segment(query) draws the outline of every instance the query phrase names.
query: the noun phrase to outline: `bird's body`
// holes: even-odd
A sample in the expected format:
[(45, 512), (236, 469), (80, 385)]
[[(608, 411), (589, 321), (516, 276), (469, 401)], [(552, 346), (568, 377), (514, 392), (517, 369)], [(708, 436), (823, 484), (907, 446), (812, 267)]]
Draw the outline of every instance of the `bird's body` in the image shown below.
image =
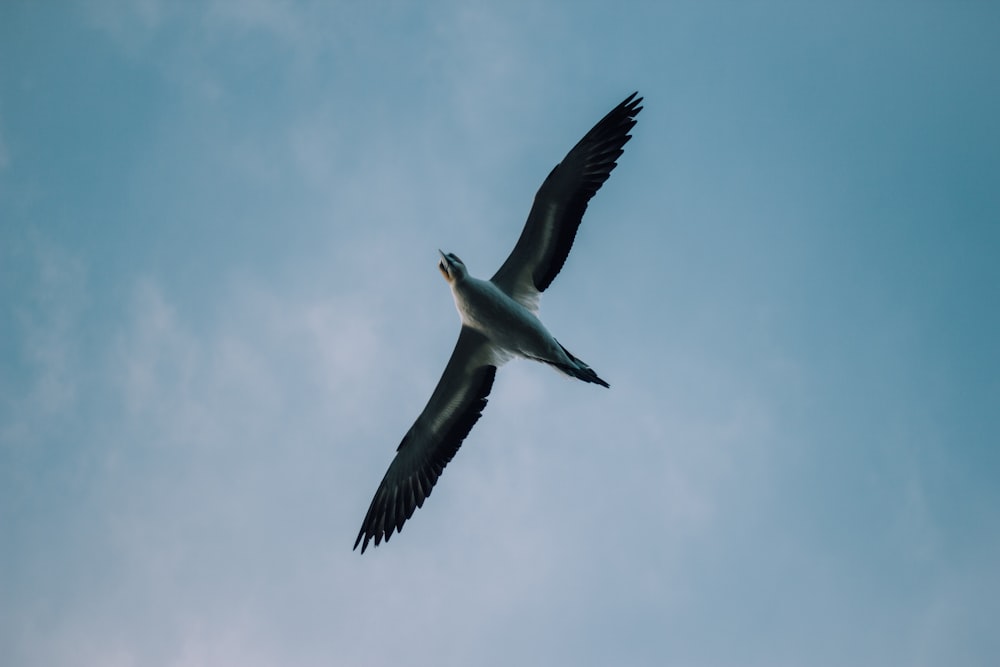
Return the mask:
[[(545, 327), (534, 312), (505, 292), (493, 282), (472, 277), (464, 269), (464, 264), (455, 256), (442, 253), (442, 270), (450, 284), (457, 309), (464, 325), (484, 335), (493, 349), (493, 354), (500, 363), (514, 356), (550, 364), (575, 378), (591, 369), (570, 354)], [(579, 377), (586, 381), (609, 386), (594, 374), (592, 380), (587, 376)], [(452, 268), (459, 265), (463, 268), (460, 272)], [(454, 276), (447, 275), (448, 268), (454, 272)]]
[(551, 337), (536, 315), (506, 294), (490, 281), (468, 276), (463, 279), (454, 281), (451, 287), (456, 306), (463, 324), (487, 336), (492, 344), (505, 351), (524, 357), (543, 357)]
[(364, 552), (371, 539), (376, 546), (391, 537), (426, 499), (447, 463), (451, 460), (485, 407), (498, 367), (516, 356), (545, 363), (572, 377), (608, 388), (608, 383), (559, 343), (538, 318), (539, 297), (557, 275), (571, 248), (588, 201), (608, 177), (627, 142), (642, 100), (633, 93), (595, 125), (552, 171), (540, 187), (520, 237), (506, 261), (488, 281), (472, 277), (457, 255), (441, 253), (440, 270), (449, 284), (463, 324), (454, 351), (425, 409), (404, 437), (372, 501), (354, 546)]

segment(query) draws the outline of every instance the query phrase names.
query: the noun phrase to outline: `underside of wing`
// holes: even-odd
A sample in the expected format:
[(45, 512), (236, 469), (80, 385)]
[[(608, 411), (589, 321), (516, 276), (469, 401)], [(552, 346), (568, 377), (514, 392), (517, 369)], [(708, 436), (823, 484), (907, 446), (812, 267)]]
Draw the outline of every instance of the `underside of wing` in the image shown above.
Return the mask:
[(510, 255), (491, 280), (503, 290), (529, 308), (536, 309), (539, 294), (547, 288), (561, 269), (569, 253), (589, 201), (608, 178), (631, 135), (630, 131), (636, 122), (635, 117), (641, 110), (642, 98), (633, 93), (595, 125), (551, 172), (538, 191), (523, 231)]
[(355, 550), (360, 543), (363, 554), (371, 540), (377, 547), (383, 540), (388, 541), (394, 531), (399, 532), (405, 522), (430, 494), (437, 480), (481, 415), (492, 387), (498, 363), (503, 362), (485, 337), (474, 330), (463, 326), (451, 358), (426, 407), (404, 437), (371, 503), (354, 546)]

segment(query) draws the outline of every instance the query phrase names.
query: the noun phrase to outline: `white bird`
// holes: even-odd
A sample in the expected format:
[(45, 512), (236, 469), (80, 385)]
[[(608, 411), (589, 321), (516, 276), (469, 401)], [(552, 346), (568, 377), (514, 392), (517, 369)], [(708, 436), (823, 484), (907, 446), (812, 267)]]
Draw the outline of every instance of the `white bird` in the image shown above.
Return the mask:
[(423, 504), (443, 470), (480, 417), (492, 387), (497, 367), (516, 356), (546, 363), (568, 375), (590, 383), (610, 387), (592, 369), (562, 346), (538, 319), (539, 297), (563, 267), (589, 201), (612, 172), (641, 110), (642, 98), (633, 93), (598, 122), (550, 173), (538, 191), (523, 230), (511, 254), (489, 281), (472, 277), (461, 260), (455, 254), (441, 252), (440, 270), (449, 284), (463, 324), (454, 351), (426, 407), (403, 438), (367, 512), (353, 548), (363, 553), (372, 539), (377, 547), (383, 539), (387, 542)]

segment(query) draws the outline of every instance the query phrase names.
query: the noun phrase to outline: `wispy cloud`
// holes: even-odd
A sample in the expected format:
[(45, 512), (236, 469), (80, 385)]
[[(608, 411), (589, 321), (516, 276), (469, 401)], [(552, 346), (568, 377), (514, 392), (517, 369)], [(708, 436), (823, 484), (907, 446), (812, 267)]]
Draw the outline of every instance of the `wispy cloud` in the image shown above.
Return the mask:
[(213, 0), (208, 6), (205, 16), (206, 23), (217, 29), (222, 28), (266, 35), (269, 39), (278, 41), (287, 48), (303, 51), (314, 51), (321, 42), (322, 20), (322, 4), (311, 6), (298, 6), (278, 0), (250, 0), (246, 2), (235, 0)]
[[(612, 5), (388, 4), (218, 0), (203, 4), (92, 0), (53, 29), (50, 13), (25, 9), (34, 44), (52, 59), (18, 59), (59, 105), (1, 90), (0, 167), (15, 196), (0, 196), (0, 278), (9, 306), (0, 379), (0, 645), (13, 647), (11, 664), (362, 664), (412, 659), (414, 646), (439, 665), (479, 663), (906, 664), (996, 654), (989, 620), (998, 595), (996, 493), (991, 477), (988, 345), (954, 353), (962, 340), (990, 341), (986, 304), (990, 245), (957, 211), (987, 220), (996, 206), (961, 178), (961, 205), (908, 181), (914, 165), (993, 165), (992, 100), (972, 76), (997, 48), (977, 10), (917, 9), (908, 23), (880, 10), (815, 37), (816, 13), (762, 5), (740, 15), (666, 3), (624, 13)], [(650, 100), (619, 168), (590, 208), (569, 261), (541, 308), (554, 333), (612, 383), (610, 392), (575, 383), (542, 366), (516, 360), (498, 374), (489, 406), (425, 505), (391, 543), (360, 556), (349, 549), (378, 480), (441, 373), (459, 329), (451, 298), (434, 266), (437, 247), (457, 252), (482, 276), (511, 248), (540, 179), (594, 120), (635, 86)], [(75, 160), (78, 132), (51, 133), (53, 127), (115, 129), (93, 134), (87, 174)], [(901, 125), (893, 100), (933, 100), (949, 104), (911, 104)], [(87, 59), (66, 46), (96, 39), (105, 40)], [(101, 93), (77, 104), (77, 81)], [(926, 137), (949, 149), (934, 160)]]
[(19, 349), (26, 364), (22, 386), (26, 393), (10, 396), (2, 431), (4, 440), (12, 444), (36, 438), (46, 422), (58, 416), (71, 412), (81, 387), (78, 329), (88, 300), (87, 287), (87, 269), (82, 259), (72, 253), (34, 235), (32, 244), (34, 276), (27, 281), (32, 288), (27, 298), (10, 304), (19, 330), (13, 333), (12, 344)]
[(134, 56), (139, 55), (149, 44), (154, 35), (167, 18), (169, 4), (165, 5), (161, 0), (87, 0), (82, 6), (85, 19), (93, 26), (111, 36), (124, 51)]
[[(56, 510), (46, 531), (50, 548), (71, 550), (85, 560), (99, 553), (99, 564), (91, 564), (87, 581), (104, 581), (98, 594), (86, 582), (69, 590), (23, 569), (18, 549), (34, 542), (30, 536), (0, 548), (0, 561), (20, 576), (20, 586), (58, 606), (46, 647), (31, 653), (66, 665), (70, 652), (101, 665), (112, 659), (122, 664), (222, 660), (224, 664), (239, 664), (263, 625), (277, 622), (277, 617), (261, 608), (247, 609), (244, 620), (236, 623), (228, 595), (241, 590), (261, 593), (275, 583), (294, 597), (306, 592), (297, 572), (268, 573), (281, 546), (273, 542), (276, 529), (287, 546), (306, 525), (313, 536), (304, 571), (322, 572), (333, 541), (344, 559), (349, 556), (349, 534), (331, 534), (330, 517), (345, 514), (347, 498), (353, 498), (350, 461), (359, 455), (359, 434), (372, 430), (384, 386), (368, 378), (383, 340), (376, 320), (364, 309), (336, 299), (316, 300), (236, 286), (229, 304), (220, 304), (218, 326), (201, 324), (152, 279), (137, 281), (114, 333), (89, 351), (87, 367), (69, 363), (79, 301), (73, 290), (83, 271), (55, 249), (45, 253), (37, 284), (45, 302), (23, 331), (38, 362), (36, 389), (22, 406), (5, 406), (5, 417), (19, 415), (16, 429), (5, 418), (4, 446), (14, 430), (37, 440), (43, 452), (70, 436), (78, 449), (60, 467), (77, 480), (78, 503)], [(55, 411), (62, 414), (83, 376), (90, 378), (86, 390), (109, 400), (98, 404), (100, 423), (80, 423), (54, 431), (43, 427)], [(29, 507), (41, 501), (40, 490), (7, 483), (5, 507)], [(40, 620), (30, 608), (22, 607), (23, 636), (31, 637)], [(230, 562), (229, 575), (210, 574), (218, 560)], [(147, 634), (156, 608), (157, 640)], [(68, 526), (84, 521), (85, 535)], [(120, 631), (130, 636), (127, 641), (113, 641)]]

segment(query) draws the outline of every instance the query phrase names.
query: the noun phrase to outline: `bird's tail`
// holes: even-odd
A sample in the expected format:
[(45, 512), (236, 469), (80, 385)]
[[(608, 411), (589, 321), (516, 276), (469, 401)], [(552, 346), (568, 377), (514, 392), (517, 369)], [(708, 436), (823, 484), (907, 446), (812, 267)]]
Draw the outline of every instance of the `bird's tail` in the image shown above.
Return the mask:
[(592, 383), (600, 385), (606, 388), (610, 388), (609, 384), (598, 376), (595, 371), (582, 361), (573, 355), (560, 343), (560, 346), (572, 363), (573, 365), (553, 364), (566, 374), (588, 383)]

